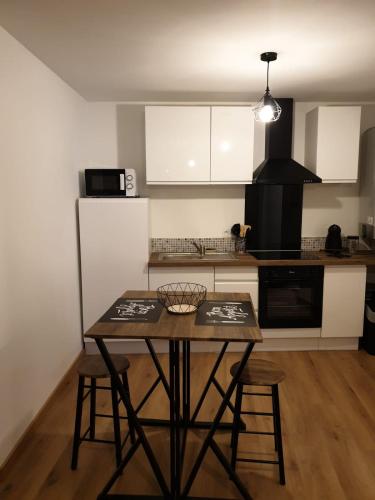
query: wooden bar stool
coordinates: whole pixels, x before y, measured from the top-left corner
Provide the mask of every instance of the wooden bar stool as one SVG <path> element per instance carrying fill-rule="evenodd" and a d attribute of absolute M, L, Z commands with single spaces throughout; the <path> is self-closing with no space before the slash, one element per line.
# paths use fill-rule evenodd
<path fill-rule="evenodd" d="M 237 386 L 234 417 L 231 442 L 232 452 L 231 464 L 235 471 L 236 461 L 272 464 L 278 464 L 279 468 L 279 478 L 280 484 L 285 484 L 285 478 L 282 439 L 279 402 L 278 385 L 285 377 L 285 373 L 274 363 L 269 361 L 258 359 L 252 359 L 245 367 L 241 375 Z M 237 457 L 238 439 L 240 433 L 267 435 L 273 435 L 275 448 L 278 456 L 278 460 L 263 460 Z M 240 421 L 241 415 L 260 415 L 273 417 L 273 432 L 248 431 L 241 430 Z M 242 411 L 242 399 L 243 395 L 272 397 L 272 412 Z M 244 392 L 244 386 L 263 386 L 271 388 L 271 392 Z M 240 363 L 237 363 L 232 366 L 230 370 L 232 377 L 236 372 Z"/>
<path fill-rule="evenodd" d="M 101 355 L 84 355 L 78 362 L 77 372 L 79 376 L 78 383 L 77 402 L 72 454 L 71 469 L 74 470 L 77 468 L 79 447 L 82 441 L 106 443 L 115 444 L 116 465 L 120 465 L 122 448 L 126 441 L 126 437 L 123 444 L 121 441 L 120 418 L 128 420 L 129 433 L 132 444 L 135 442 L 135 433 L 128 417 L 120 417 L 118 407 L 120 400 L 111 379 L 111 386 L 97 386 L 97 379 L 103 379 L 111 377 Z M 104 440 L 95 438 L 95 431 L 96 417 L 107 418 L 113 418 L 114 440 Z M 102 390 L 111 391 L 112 403 L 112 415 L 107 414 L 96 413 L 96 390 Z M 113 362 L 118 374 L 121 375 L 125 389 L 129 394 L 129 385 L 127 375 L 127 371 L 130 365 L 129 361 L 124 355 L 111 355 Z M 83 402 L 88 396 L 90 394 L 90 402 L 89 425 L 88 429 L 81 436 L 81 429 Z M 85 384 L 85 378 L 90 378 L 90 385 Z M 85 388 L 89 390 L 84 394 Z"/>

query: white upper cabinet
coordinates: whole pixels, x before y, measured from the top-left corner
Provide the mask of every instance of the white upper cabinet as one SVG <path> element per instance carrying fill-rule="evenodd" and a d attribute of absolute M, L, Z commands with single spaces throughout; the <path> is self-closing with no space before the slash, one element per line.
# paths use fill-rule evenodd
<path fill-rule="evenodd" d="M 225 183 L 251 183 L 254 164 L 254 156 L 258 156 L 254 149 L 254 121 L 251 108 L 247 106 L 239 106 L 235 107 L 225 106 L 212 107 L 208 106 L 146 106 L 145 111 L 146 135 L 146 176 L 148 184 L 183 184 L 198 183 L 202 184 Z"/>
<path fill-rule="evenodd" d="M 361 110 L 361 106 L 319 106 L 306 115 L 305 166 L 322 178 L 323 182 L 356 182 L 358 178 L 358 168 Z"/>
<path fill-rule="evenodd" d="M 147 106 L 145 110 L 146 152 L 146 175 L 147 183 L 196 183 L 210 181 L 210 108 L 206 106 Z"/>
<path fill-rule="evenodd" d="M 238 107 L 220 106 L 212 107 L 211 116 L 211 182 L 238 182 L 247 183 L 252 182 L 254 149 L 254 118 L 250 107 Z"/>

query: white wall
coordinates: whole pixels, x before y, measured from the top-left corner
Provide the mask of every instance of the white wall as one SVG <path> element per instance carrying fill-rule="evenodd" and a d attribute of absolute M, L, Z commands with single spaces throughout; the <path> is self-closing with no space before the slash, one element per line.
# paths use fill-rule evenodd
<path fill-rule="evenodd" d="M 112 167 L 118 164 L 118 137 L 116 115 L 116 104 L 112 103 L 87 103 L 86 107 L 86 111 L 84 116 L 85 124 L 82 128 L 82 145 L 84 157 L 88 160 L 84 168 Z"/>
<path fill-rule="evenodd" d="M 86 167 L 119 166 L 138 169 L 141 193 L 151 197 L 152 237 L 176 237 L 223 236 L 233 223 L 242 221 L 244 210 L 244 186 L 147 187 L 144 183 L 145 173 L 144 142 L 144 106 L 109 103 L 87 103 L 5 31 L 0 28 L 0 184 L 1 188 L 0 205 L 1 242 L 0 249 L 0 389 L 1 413 L 0 436 L 0 460 L 1 464 L 81 349 L 80 307 L 76 212 L 75 202 L 78 195 L 79 173 Z M 327 226 L 335 222 L 341 225 L 344 233 L 356 233 L 358 218 L 358 185 L 316 185 L 305 187 L 303 236 L 320 236 L 325 234 Z M 304 115 L 315 103 L 296 103 L 294 154 L 296 161 L 304 161 Z M 375 106 L 364 107 L 363 130 L 375 125 Z"/>
<path fill-rule="evenodd" d="M 149 188 L 149 194 L 151 198 L 151 227 L 152 237 L 159 238 L 184 238 L 215 237 L 230 236 L 229 230 L 234 223 L 243 222 L 244 214 L 244 186 L 173 186 L 154 186 Z"/>
<path fill-rule="evenodd" d="M 1 188 L 0 305 L 0 465 L 6 457 L 81 350 L 80 304 L 76 212 L 75 204 L 78 193 L 78 173 L 84 166 L 79 148 L 82 141 L 80 135 L 80 121 L 86 107 L 85 101 L 5 31 L 0 28 L 0 184 Z"/>
<path fill-rule="evenodd" d="M 151 197 L 151 231 L 153 237 L 216 237 L 225 236 L 233 223 L 243 222 L 244 212 L 244 186 L 145 186 L 144 124 L 144 104 L 89 103 L 89 121 L 87 126 L 91 131 L 91 141 L 93 145 L 101 145 L 97 154 L 90 150 L 90 166 L 98 166 L 104 164 L 137 169 L 141 195 Z M 304 190 L 304 204 L 302 230 L 302 236 L 325 236 L 329 225 L 335 223 L 340 225 L 344 234 L 357 234 L 359 214 L 358 184 L 326 184 L 322 185 L 305 185 Z M 294 138 L 294 158 L 304 164 L 305 120 L 306 113 L 320 103 L 297 103 L 295 105 Z M 375 124 L 375 105 L 363 106 L 362 119 L 362 132 Z"/>

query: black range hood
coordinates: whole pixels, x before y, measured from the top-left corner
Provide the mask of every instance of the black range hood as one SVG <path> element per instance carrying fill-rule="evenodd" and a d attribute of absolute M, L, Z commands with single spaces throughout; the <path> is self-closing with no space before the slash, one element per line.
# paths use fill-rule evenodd
<path fill-rule="evenodd" d="M 301 246 L 302 212 L 303 200 L 303 184 L 253 184 L 246 185 L 245 198 L 245 224 L 250 225 L 252 229 L 246 233 L 246 250 L 299 250 Z"/>
<path fill-rule="evenodd" d="M 291 158 L 292 152 L 293 124 L 293 98 L 278 98 L 277 100 L 282 109 L 280 117 L 276 122 L 266 124 L 265 150 L 265 159 L 254 172 L 253 177 L 253 183 L 260 184 L 266 184 L 287 185 L 311 183 L 321 183 L 322 179 Z"/>

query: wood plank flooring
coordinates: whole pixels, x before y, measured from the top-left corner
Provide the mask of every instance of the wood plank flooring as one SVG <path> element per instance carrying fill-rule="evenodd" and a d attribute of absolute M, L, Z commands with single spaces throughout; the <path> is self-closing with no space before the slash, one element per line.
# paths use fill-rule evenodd
<path fill-rule="evenodd" d="M 287 374 L 287 378 L 280 386 L 280 393 L 287 486 L 279 486 L 277 468 L 271 465 L 239 463 L 237 469 L 242 479 L 255 499 L 350 500 L 373 500 L 375 496 L 375 358 L 363 352 L 289 352 L 255 353 L 253 357 L 275 361 Z M 76 392 L 76 374 L 72 372 L 47 406 L 37 423 L 22 442 L 20 453 L 16 453 L 0 473 L 0 499 L 6 500 L 94 500 L 114 468 L 114 451 L 111 445 L 83 443 L 80 449 L 78 470 L 70 471 L 70 463 Z M 214 455 L 209 451 L 190 493 L 195 496 L 218 498 L 241 498 Z M 139 450 L 112 491 L 134 494 L 159 494 L 159 489 L 151 473 L 143 451 Z M 137 404 L 155 377 L 155 370 L 148 355 L 131 355 L 129 376 L 133 400 Z M 192 400 L 196 401 L 203 387 L 215 358 L 215 354 L 192 354 Z M 239 450 L 242 456 L 273 457 L 272 436 L 247 436 L 240 437 Z M 168 478 L 168 433 L 164 429 L 148 428 L 147 432 L 166 478 Z M 143 411 L 144 416 L 168 417 L 168 404 L 161 385 Z M 202 440 L 203 431 L 190 431 L 184 470 L 188 472 Z M 229 384 L 229 368 L 239 357 L 234 353 L 228 353 L 224 358 L 218 377 L 223 385 Z M 219 404 L 219 396 L 212 389 L 200 416 L 205 419 L 212 417 Z M 250 417 L 246 422 L 259 430 L 270 430 L 270 417 Z M 103 420 L 97 424 L 100 437 L 111 437 L 111 421 Z M 220 432 L 216 440 L 229 457 L 229 433 Z M 97 402 L 102 413 L 110 409 L 109 393 L 103 391 Z M 269 407 L 268 398 L 260 398 L 245 403 L 261 410 Z M 162 366 L 167 370 L 167 356 L 160 355 Z"/>

